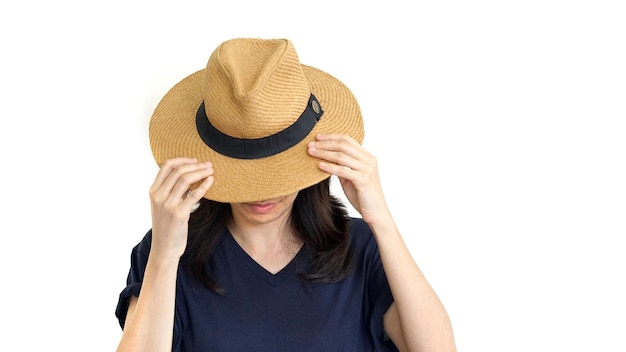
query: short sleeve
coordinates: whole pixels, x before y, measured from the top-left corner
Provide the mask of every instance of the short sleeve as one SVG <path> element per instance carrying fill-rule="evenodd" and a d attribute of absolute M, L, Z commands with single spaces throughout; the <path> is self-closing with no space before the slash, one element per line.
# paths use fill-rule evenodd
<path fill-rule="evenodd" d="M 374 269 L 370 278 L 368 289 L 372 304 L 370 326 L 371 335 L 378 350 L 385 351 L 398 351 L 396 347 L 389 338 L 384 330 L 383 321 L 383 316 L 392 304 L 394 300 L 383 269 L 382 265 L 381 265 Z M 380 258 L 378 258 L 378 262 L 380 262 Z"/>
<path fill-rule="evenodd" d="M 369 327 L 372 340 L 377 351 L 385 351 L 394 352 L 399 351 L 386 334 L 384 330 L 383 321 L 383 316 L 392 304 L 394 300 L 382 263 L 376 241 L 368 225 L 361 219 L 356 219 L 353 224 L 353 234 L 357 243 L 362 242 L 363 259 L 358 259 L 358 262 L 362 260 L 363 266 L 366 270 L 366 286 L 367 301 L 369 305 L 370 320 Z"/>
<path fill-rule="evenodd" d="M 139 297 L 141 286 L 143 281 L 145 269 L 147 264 L 151 241 L 151 232 L 148 232 L 144 237 L 141 242 L 132 249 L 130 261 L 130 267 L 126 282 L 126 286 L 120 293 L 116 309 L 115 314 L 118 319 L 121 328 L 124 329 L 127 311 L 131 296 Z"/>

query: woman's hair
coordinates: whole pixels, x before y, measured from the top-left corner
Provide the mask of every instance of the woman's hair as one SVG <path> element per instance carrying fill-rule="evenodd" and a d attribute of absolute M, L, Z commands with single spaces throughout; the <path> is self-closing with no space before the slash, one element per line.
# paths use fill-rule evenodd
<path fill-rule="evenodd" d="M 352 254 L 350 250 L 348 230 L 349 218 L 346 208 L 341 201 L 330 193 L 330 178 L 300 191 L 295 199 L 290 219 L 291 225 L 299 239 L 303 241 L 305 250 L 310 254 L 312 262 L 305 272 L 299 272 L 301 279 L 313 282 L 329 283 L 339 281 L 347 276 L 352 267 Z M 203 198 L 198 209 L 192 213 L 189 222 L 189 232 L 187 248 L 184 257 L 183 263 L 192 276 L 214 291 L 220 294 L 225 294 L 224 290 L 210 275 L 214 263 L 212 253 L 232 218 L 230 204 L 213 201 Z"/>

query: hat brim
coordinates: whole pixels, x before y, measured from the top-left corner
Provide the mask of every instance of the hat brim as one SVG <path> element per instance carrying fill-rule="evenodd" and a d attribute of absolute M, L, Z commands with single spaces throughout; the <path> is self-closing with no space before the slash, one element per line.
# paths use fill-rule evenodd
<path fill-rule="evenodd" d="M 222 155 L 207 146 L 198 135 L 195 118 L 197 110 L 203 100 L 202 90 L 204 75 L 204 69 L 191 74 L 169 90 L 156 107 L 151 119 L 149 129 L 150 143 L 153 155 L 159 167 L 168 159 L 180 157 L 192 157 L 202 161 L 210 161 L 214 167 L 214 183 L 203 197 L 211 200 L 228 203 L 250 202 L 271 199 L 293 193 L 322 181 L 331 175 L 320 170 L 318 166 L 320 160 L 307 155 L 307 142 L 314 140 L 316 134 L 326 134 L 333 133 L 349 135 L 360 143 L 364 142 L 364 128 L 360 108 L 353 94 L 342 82 L 325 72 L 310 66 L 302 65 L 302 69 L 309 83 L 312 93 L 319 101 L 324 113 L 311 132 L 297 144 L 285 151 L 272 156 L 256 159 L 238 159 Z"/>

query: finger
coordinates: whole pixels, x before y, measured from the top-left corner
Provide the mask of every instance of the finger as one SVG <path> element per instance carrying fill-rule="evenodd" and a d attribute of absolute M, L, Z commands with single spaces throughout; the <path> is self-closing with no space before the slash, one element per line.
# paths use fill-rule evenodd
<path fill-rule="evenodd" d="M 341 179 L 342 178 L 353 180 L 358 174 L 358 171 L 346 166 L 339 165 L 335 163 L 330 163 L 322 161 L 319 163 L 319 167 L 321 170 L 333 175 L 337 176 Z"/>
<path fill-rule="evenodd" d="M 173 200 L 180 194 L 182 194 L 182 199 L 193 198 L 194 195 L 198 195 L 199 198 L 196 201 L 204 195 L 208 189 L 203 183 L 207 182 L 207 178 L 211 178 L 211 183 L 212 185 L 213 173 L 213 168 L 211 167 L 204 169 L 200 169 L 183 174 L 177 181 L 171 192 Z M 203 187 L 198 190 L 201 185 Z"/>
<path fill-rule="evenodd" d="M 154 180 L 151 188 L 151 192 L 161 187 L 166 178 L 168 177 L 172 170 L 182 165 L 190 163 L 195 163 L 198 161 L 194 158 L 176 158 L 170 159 L 164 161 L 161 166 Z"/>
<path fill-rule="evenodd" d="M 213 175 L 213 168 L 211 163 L 186 164 L 181 166 L 172 171 L 164 183 L 162 189 L 163 191 L 169 193 L 172 200 L 179 200 L 185 197 L 191 186 L 199 182 L 208 177 Z"/>
<path fill-rule="evenodd" d="M 321 149 L 329 150 L 330 151 L 343 152 L 349 155 L 356 154 L 363 149 L 361 145 L 351 137 L 348 135 L 324 135 L 318 134 L 314 142 L 316 146 Z"/>
<path fill-rule="evenodd" d="M 362 161 L 366 156 L 361 147 L 356 141 L 341 136 L 338 138 L 330 138 L 318 140 L 319 141 L 309 142 L 308 147 L 308 152 L 310 155 L 335 164 L 357 170 L 362 168 Z"/>
<path fill-rule="evenodd" d="M 187 192 L 186 197 L 184 201 L 188 206 L 192 207 L 200 201 L 212 185 L 214 181 L 213 175 L 210 175 L 203 180 L 198 187 L 194 189 Z"/>
<path fill-rule="evenodd" d="M 317 134 L 314 139 L 319 142 L 328 142 L 329 145 L 335 145 L 339 146 L 342 145 L 346 147 L 350 146 L 358 148 L 361 146 L 358 142 L 349 135 L 335 134 Z"/>
<path fill-rule="evenodd" d="M 166 199 L 176 199 L 180 201 L 191 185 L 213 174 L 213 169 L 211 163 L 206 162 L 204 163 L 184 163 L 172 168 L 163 181 L 153 193 L 154 198 L 163 201 Z"/>

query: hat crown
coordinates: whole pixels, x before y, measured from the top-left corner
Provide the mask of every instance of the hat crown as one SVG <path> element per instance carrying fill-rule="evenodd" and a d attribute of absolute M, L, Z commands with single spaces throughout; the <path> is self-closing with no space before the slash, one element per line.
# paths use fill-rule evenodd
<path fill-rule="evenodd" d="M 208 61 L 205 72 L 206 76 L 203 95 L 207 117 L 213 126 L 223 133 L 237 138 L 248 139 L 262 138 L 279 132 L 291 125 L 297 120 L 307 106 L 311 90 L 292 42 L 286 39 L 263 39 L 239 38 L 224 42 L 213 52 Z"/>

